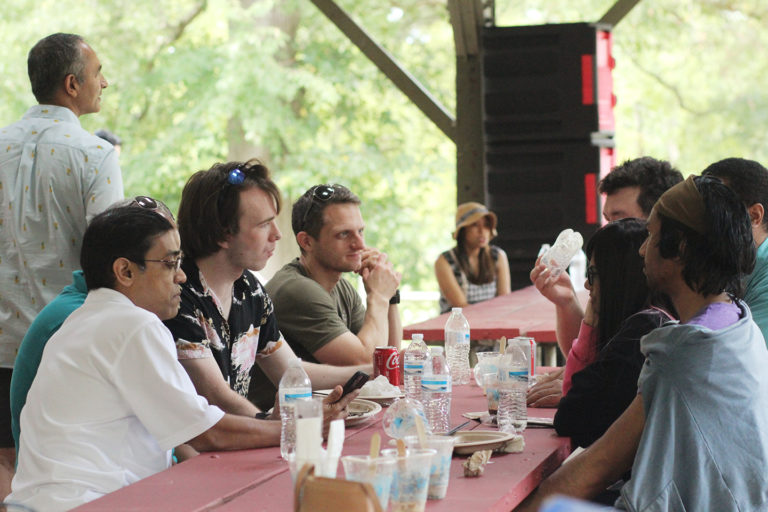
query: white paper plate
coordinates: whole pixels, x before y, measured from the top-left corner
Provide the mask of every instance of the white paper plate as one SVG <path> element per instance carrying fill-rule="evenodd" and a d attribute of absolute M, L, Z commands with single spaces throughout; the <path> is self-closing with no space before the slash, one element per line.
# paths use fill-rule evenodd
<path fill-rule="evenodd" d="M 502 447 L 515 436 L 514 434 L 494 431 L 460 431 L 455 434 L 456 440 L 454 447 L 454 453 L 459 454 L 471 454 L 480 450 L 496 450 Z"/>
<path fill-rule="evenodd" d="M 381 405 L 375 402 L 358 398 L 349 403 L 348 410 L 349 414 L 345 421 L 345 425 L 350 426 L 362 423 L 372 418 L 382 410 Z"/>

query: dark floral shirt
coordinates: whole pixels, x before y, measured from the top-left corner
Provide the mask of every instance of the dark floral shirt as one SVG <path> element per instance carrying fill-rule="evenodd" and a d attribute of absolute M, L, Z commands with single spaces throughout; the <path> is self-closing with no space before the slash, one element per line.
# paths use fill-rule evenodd
<path fill-rule="evenodd" d="M 242 396 L 247 396 L 251 378 L 251 371 L 257 358 L 267 356 L 276 350 L 283 341 L 277 325 L 273 305 L 261 284 L 252 273 L 246 270 L 234 284 L 231 309 L 228 318 L 224 318 L 218 301 L 210 291 L 202 274 L 192 259 L 185 259 L 182 267 L 188 279 L 182 285 L 181 304 L 177 317 L 164 322 L 174 337 L 179 360 L 213 357 L 231 388 Z"/>

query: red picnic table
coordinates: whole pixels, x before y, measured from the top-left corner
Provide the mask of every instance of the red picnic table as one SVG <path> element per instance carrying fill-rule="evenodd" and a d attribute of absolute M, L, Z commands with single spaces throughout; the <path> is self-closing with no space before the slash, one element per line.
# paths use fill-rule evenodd
<path fill-rule="evenodd" d="M 293 487 L 288 464 L 281 459 L 279 447 L 231 452 L 205 453 L 75 509 L 79 512 L 190 512 L 293 511 Z M 570 439 L 557 436 L 552 428 L 529 428 L 524 432 L 525 446 L 523 453 L 494 455 L 480 478 L 464 478 L 462 465 L 467 456 L 455 456 L 452 461 L 450 482 L 446 499 L 427 502 L 426 510 L 440 512 L 475 510 L 493 512 L 508 511 L 516 506 L 565 460 L 572 450 Z M 366 423 L 347 428 L 343 455 L 368 454 L 370 439 L 378 431 L 384 444 L 388 439 L 381 425 L 383 411 Z M 451 410 L 452 425 L 457 425 L 466 421 L 461 413 L 483 411 L 487 405 L 481 389 L 474 385 L 454 386 Z M 528 409 L 531 417 L 553 417 L 555 409 Z M 463 429 L 496 429 L 473 421 Z M 343 470 L 340 466 L 338 476 L 343 478 Z"/>
<path fill-rule="evenodd" d="M 541 365 L 557 366 L 557 348 L 555 307 L 549 300 L 542 296 L 534 286 L 529 286 L 495 298 L 465 307 L 462 311 L 470 324 L 470 335 L 472 340 L 497 339 L 503 336 L 510 338 L 517 336 L 532 336 L 542 349 Z M 410 339 L 413 333 L 422 333 L 426 342 L 444 341 L 444 327 L 450 313 L 445 313 L 436 317 L 403 327 L 403 339 Z M 582 304 L 586 303 L 588 292 L 584 290 L 577 293 Z"/>

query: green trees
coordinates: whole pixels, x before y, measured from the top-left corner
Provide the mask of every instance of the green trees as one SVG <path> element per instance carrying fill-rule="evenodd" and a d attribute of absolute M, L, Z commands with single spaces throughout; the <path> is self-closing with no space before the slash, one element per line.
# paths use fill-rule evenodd
<path fill-rule="evenodd" d="M 26 75 L 26 53 L 39 38 L 58 30 L 82 34 L 98 53 L 111 86 L 103 94 L 102 113 L 81 118 L 85 129 L 110 128 L 126 141 L 121 159 L 127 193 L 158 196 L 175 209 L 183 185 L 190 173 L 229 158 L 259 157 L 271 167 L 288 205 L 311 185 L 322 182 L 342 182 L 362 197 L 368 243 L 388 252 L 411 289 L 437 290 L 431 266 L 439 251 L 449 247 L 455 201 L 455 147 L 307 0 L 136 0 L 132 1 L 14 0 L 5 5 L 0 30 L 4 57 L 0 61 L 0 125 L 16 121 L 33 101 Z M 767 161 L 761 126 L 767 106 L 761 82 L 766 66 L 758 52 L 767 37 L 762 27 L 768 8 L 757 0 L 643 0 L 616 29 L 614 35 L 618 159 L 648 154 L 673 161 L 685 173 L 697 172 L 713 160 L 728 156 L 742 156 Z M 336 0 L 450 110 L 455 106 L 454 48 L 445 0 L 394 1 Z M 613 0 L 513 2 L 496 0 L 498 25 L 596 20 L 611 6 Z"/>

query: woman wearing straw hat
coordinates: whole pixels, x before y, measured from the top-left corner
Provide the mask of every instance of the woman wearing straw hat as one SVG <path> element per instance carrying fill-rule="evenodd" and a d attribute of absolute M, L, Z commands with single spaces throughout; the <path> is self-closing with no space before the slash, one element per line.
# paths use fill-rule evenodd
<path fill-rule="evenodd" d="M 490 240 L 496 236 L 497 217 L 482 204 L 469 201 L 458 206 L 456 216 L 456 225 L 453 236 L 457 243 L 453 249 L 443 252 L 438 258 L 435 264 L 435 271 L 441 293 L 440 300 L 441 313 L 447 312 L 453 307 L 462 307 L 501 295 L 510 293 L 510 274 L 507 255 L 500 247 L 490 245 Z"/>

